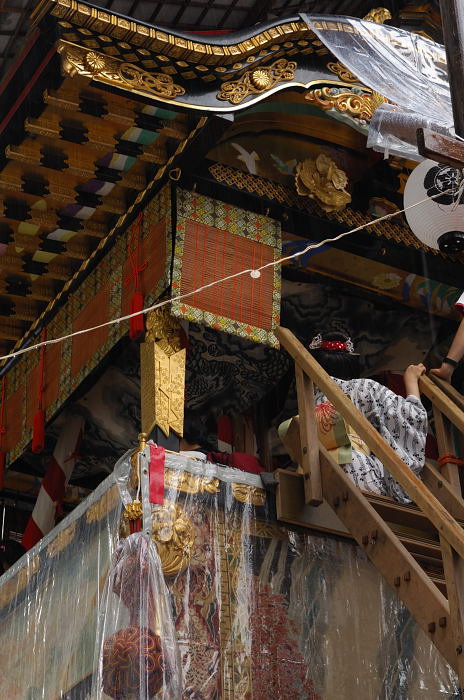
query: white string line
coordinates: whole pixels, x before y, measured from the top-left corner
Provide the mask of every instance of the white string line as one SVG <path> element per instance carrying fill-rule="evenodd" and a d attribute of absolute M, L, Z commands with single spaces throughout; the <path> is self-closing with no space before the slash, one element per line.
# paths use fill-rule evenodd
<path fill-rule="evenodd" d="M 248 268 L 211 282 L 189 292 L 161 301 L 139 311 L 87 328 L 78 330 L 58 338 L 45 340 L 33 345 L 22 348 L 12 353 L 0 357 L 0 361 L 11 359 L 42 347 L 66 341 L 73 337 L 95 331 L 108 326 L 114 325 L 162 307 L 173 302 L 190 297 L 214 286 L 246 274 L 255 273 L 254 277 L 259 277 L 262 270 L 279 265 L 302 256 L 310 251 L 339 240 L 344 237 L 396 216 L 437 197 L 450 193 L 455 190 L 450 189 L 444 192 L 440 192 L 430 197 L 425 198 L 403 209 L 385 215 L 331 238 L 327 238 L 319 242 L 308 245 L 302 250 L 263 265 L 257 268 Z"/>

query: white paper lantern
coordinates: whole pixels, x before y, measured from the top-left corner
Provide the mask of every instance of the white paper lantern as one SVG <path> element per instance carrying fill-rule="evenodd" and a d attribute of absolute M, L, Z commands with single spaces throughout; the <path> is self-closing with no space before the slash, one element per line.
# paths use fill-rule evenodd
<path fill-rule="evenodd" d="M 406 219 L 412 231 L 422 242 L 431 247 L 449 253 L 455 253 L 464 250 L 464 187 L 462 171 L 447 165 L 440 164 L 431 160 L 425 160 L 416 167 L 409 177 L 404 192 L 404 203 L 405 209 L 419 202 L 423 202 L 405 212 Z"/>

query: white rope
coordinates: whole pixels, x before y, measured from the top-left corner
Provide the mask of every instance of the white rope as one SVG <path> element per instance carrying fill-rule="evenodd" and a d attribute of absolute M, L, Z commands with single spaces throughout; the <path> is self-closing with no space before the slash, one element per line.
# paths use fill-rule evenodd
<path fill-rule="evenodd" d="M 320 242 L 310 244 L 302 250 L 263 265 L 257 268 L 248 268 L 209 283 L 189 292 L 162 301 L 154 304 L 137 312 L 110 320 L 92 327 L 85 328 L 54 339 L 47 339 L 36 344 L 19 349 L 9 354 L 0 357 L 0 361 L 12 359 L 45 346 L 63 342 L 76 336 L 92 332 L 108 326 L 114 325 L 162 307 L 175 301 L 180 301 L 226 281 L 248 274 L 255 279 L 259 278 L 262 270 L 279 265 L 302 256 L 310 251 L 339 240 L 347 236 L 403 213 L 430 200 L 453 191 L 450 189 L 445 192 L 441 192 L 431 197 L 427 197 L 422 200 L 403 209 L 385 215 L 331 238 L 327 238 Z"/>

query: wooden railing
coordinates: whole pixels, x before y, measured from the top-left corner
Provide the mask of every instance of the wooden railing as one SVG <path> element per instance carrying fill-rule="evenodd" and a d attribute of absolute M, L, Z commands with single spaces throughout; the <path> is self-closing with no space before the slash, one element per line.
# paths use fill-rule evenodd
<path fill-rule="evenodd" d="M 411 612 L 419 624 L 457 673 L 464 687 L 464 531 L 460 520 L 464 521 L 464 508 L 457 466 L 452 463 L 445 465 L 442 471 L 427 462 L 422 479 L 418 478 L 288 329 L 280 328 L 275 333 L 281 344 L 294 359 L 295 365 L 299 417 L 289 431 L 285 443 L 302 468 L 306 503 L 316 508 L 324 502 L 328 504 Z M 314 407 L 314 385 L 319 388 L 382 463 L 436 530 L 439 536 L 446 583 L 447 599 L 439 590 L 368 500 L 319 442 Z M 420 390 L 432 401 L 440 453 L 453 451 L 450 422 L 464 435 L 464 403 L 460 395 L 454 396 L 452 387 L 442 387 L 425 376 L 420 381 Z"/>

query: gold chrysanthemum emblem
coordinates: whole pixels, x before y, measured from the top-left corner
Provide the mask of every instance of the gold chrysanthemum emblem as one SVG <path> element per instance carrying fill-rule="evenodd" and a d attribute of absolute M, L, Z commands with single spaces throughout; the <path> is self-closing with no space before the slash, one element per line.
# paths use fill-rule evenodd
<path fill-rule="evenodd" d="M 93 73 L 97 73 L 102 71 L 105 68 L 106 64 L 104 57 L 95 52 L 89 52 L 85 57 L 85 65 L 88 70 Z"/>
<path fill-rule="evenodd" d="M 267 71 L 260 69 L 256 69 L 258 70 L 253 71 L 251 75 L 251 80 L 254 86 L 259 89 L 264 89 L 270 85 L 271 81 L 270 77 Z"/>

